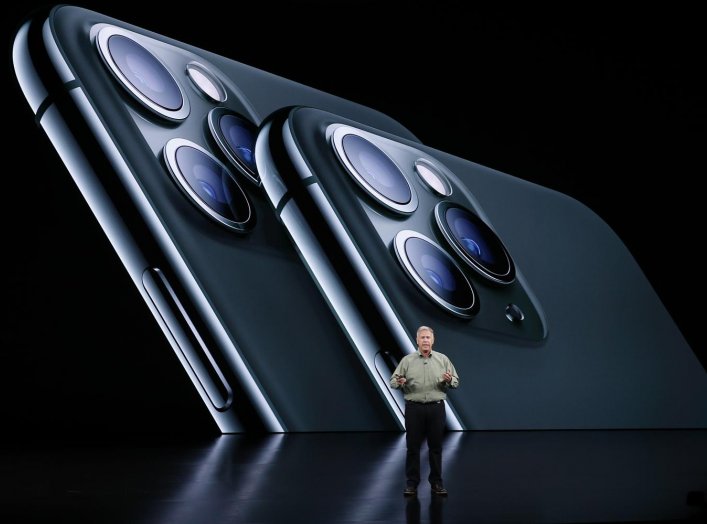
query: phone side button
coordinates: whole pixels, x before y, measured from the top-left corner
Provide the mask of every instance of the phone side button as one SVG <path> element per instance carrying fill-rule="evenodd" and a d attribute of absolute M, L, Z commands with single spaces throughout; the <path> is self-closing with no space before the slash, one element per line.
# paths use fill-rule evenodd
<path fill-rule="evenodd" d="M 222 373 L 173 290 L 166 279 L 162 271 L 156 268 L 148 268 L 143 272 L 142 279 L 143 285 L 153 304 L 159 313 L 177 346 L 186 360 L 203 391 L 217 411 L 225 411 L 233 402 L 233 393 Z"/>

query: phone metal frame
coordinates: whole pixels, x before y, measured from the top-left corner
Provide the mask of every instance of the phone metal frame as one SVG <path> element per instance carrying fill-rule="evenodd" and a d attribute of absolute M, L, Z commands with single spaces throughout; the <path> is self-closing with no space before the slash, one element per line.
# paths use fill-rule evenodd
<path fill-rule="evenodd" d="M 32 21 L 28 21 L 19 30 L 13 44 L 13 63 L 18 80 L 39 125 L 45 131 L 129 274 L 139 292 L 155 318 L 217 425 L 223 433 L 241 432 L 243 428 L 233 410 L 221 411 L 216 407 L 185 354 L 191 352 L 198 353 L 201 349 L 196 347 L 181 348 L 173 333 L 180 329 L 184 322 L 191 323 L 188 318 L 182 319 L 157 308 L 143 281 L 145 271 L 156 270 L 148 262 L 135 235 L 125 223 L 77 138 L 57 105 L 57 93 L 53 93 L 35 67 L 30 52 L 29 34 Z M 191 301 L 205 314 L 203 319 L 229 366 L 237 372 L 243 388 L 257 412 L 265 429 L 272 432 L 282 432 L 286 430 L 275 410 L 250 372 L 237 347 L 218 317 L 179 252 L 112 138 L 59 49 L 52 32 L 50 20 L 46 19 L 41 27 L 46 52 L 62 84 L 65 95 L 75 107 L 100 146 L 101 154 L 113 169 L 139 210 L 141 218 L 185 287 Z M 91 29 L 91 35 L 94 40 L 104 27 L 114 27 L 107 24 L 96 24 Z M 146 37 L 121 29 L 120 33 L 142 42 Z"/>

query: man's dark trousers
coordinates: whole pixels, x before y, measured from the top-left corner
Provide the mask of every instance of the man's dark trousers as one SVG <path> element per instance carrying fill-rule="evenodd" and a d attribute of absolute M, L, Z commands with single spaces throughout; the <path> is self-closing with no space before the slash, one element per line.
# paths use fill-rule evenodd
<path fill-rule="evenodd" d="M 405 419 L 407 452 L 406 459 L 406 470 L 407 484 L 417 486 L 420 481 L 420 449 L 423 441 L 427 439 L 429 451 L 429 460 L 430 468 L 429 481 L 431 485 L 442 483 L 442 445 L 446 419 L 444 401 L 421 403 L 406 401 Z"/>

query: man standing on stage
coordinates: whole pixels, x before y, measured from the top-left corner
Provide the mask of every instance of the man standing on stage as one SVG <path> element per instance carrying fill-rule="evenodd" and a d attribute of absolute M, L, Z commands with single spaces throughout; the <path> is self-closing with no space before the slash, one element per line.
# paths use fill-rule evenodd
<path fill-rule="evenodd" d="M 418 351 L 405 356 L 400 362 L 390 380 L 391 388 L 402 388 L 404 393 L 407 454 L 406 459 L 406 474 L 407 482 L 404 493 L 407 497 L 416 495 L 420 477 L 420 450 L 422 442 L 428 440 L 430 470 L 429 479 L 432 492 L 438 495 L 447 495 L 442 478 L 442 444 L 445 426 L 445 402 L 447 389 L 458 387 L 459 377 L 449 358 L 443 354 L 432 350 L 434 342 L 434 332 L 430 327 L 422 326 L 417 331 L 417 338 Z"/>

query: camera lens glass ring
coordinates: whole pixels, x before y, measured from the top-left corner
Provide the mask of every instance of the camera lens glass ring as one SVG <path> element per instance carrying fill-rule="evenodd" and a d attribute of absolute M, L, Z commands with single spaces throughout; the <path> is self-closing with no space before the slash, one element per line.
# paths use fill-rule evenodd
<path fill-rule="evenodd" d="M 435 164 L 425 159 L 418 159 L 414 164 L 415 171 L 424 184 L 426 188 L 438 196 L 446 197 L 452 195 L 452 187 L 446 177 Z"/>
<path fill-rule="evenodd" d="M 435 206 L 434 214 L 437 225 L 445 238 L 458 255 L 482 276 L 494 282 L 502 284 L 511 284 L 515 279 L 515 265 L 507 250 L 496 233 L 474 213 L 460 205 L 444 201 Z"/>
<path fill-rule="evenodd" d="M 378 202 L 391 211 L 403 214 L 411 214 L 417 208 L 418 200 L 416 193 L 405 175 L 393 160 L 381 149 L 355 128 L 339 127 L 334 132 L 332 136 L 332 144 L 340 161 L 356 183 Z"/>
<path fill-rule="evenodd" d="M 225 102 L 227 98 L 227 93 L 220 80 L 205 66 L 197 62 L 190 62 L 186 67 L 186 73 L 199 92 L 212 102 L 219 103 Z"/>
<path fill-rule="evenodd" d="M 367 140 L 357 135 L 349 134 L 342 139 L 342 145 L 345 155 L 356 171 L 377 193 L 401 205 L 408 203 L 411 199 L 411 189 L 406 179 L 400 170 L 390 158 L 377 147 Z"/>
<path fill-rule="evenodd" d="M 254 211 L 246 195 L 228 168 L 202 147 L 188 140 L 177 138 L 169 141 L 164 147 L 163 154 L 170 173 L 181 189 L 198 207 L 212 218 L 231 229 L 242 233 L 251 230 L 255 223 Z"/>
<path fill-rule="evenodd" d="M 444 309 L 462 318 L 471 318 L 479 311 L 479 304 L 477 294 L 472 285 L 450 255 L 430 239 L 419 233 L 409 230 L 403 230 L 396 235 L 393 242 L 394 251 L 405 272 L 425 295 Z"/>
<path fill-rule="evenodd" d="M 181 121 L 187 117 L 190 110 L 188 100 L 181 86 L 163 63 L 152 53 L 138 42 L 131 33 L 111 26 L 101 28 L 97 35 L 96 40 L 100 55 L 110 71 L 127 91 L 145 107 L 162 117 L 174 121 Z"/>
<path fill-rule="evenodd" d="M 257 126 L 234 111 L 224 108 L 213 108 L 207 116 L 208 125 L 213 138 L 223 153 L 245 178 L 259 187 L 261 182 L 257 169 L 255 158 L 255 144 L 258 132 Z"/>

